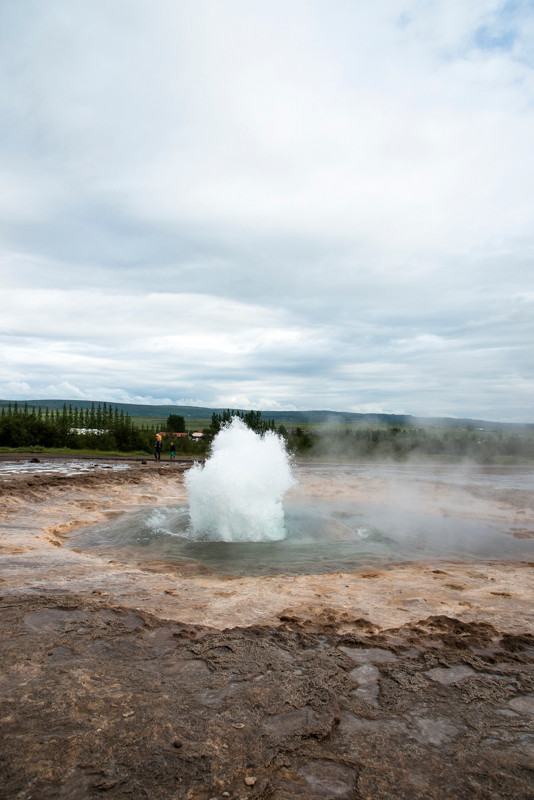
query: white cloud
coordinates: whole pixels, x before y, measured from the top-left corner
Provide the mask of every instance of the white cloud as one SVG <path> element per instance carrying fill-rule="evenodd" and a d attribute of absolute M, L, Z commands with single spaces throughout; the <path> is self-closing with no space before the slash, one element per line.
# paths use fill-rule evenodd
<path fill-rule="evenodd" d="M 17 397 L 27 397 L 31 390 L 29 383 L 18 381 L 8 381 L 5 385 L 3 392 L 3 396 L 16 398 Z"/>
<path fill-rule="evenodd" d="M 122 3 L 31 4 L 23 0 L 0 8 L 0 176 L 0 265 L 3 287 L 0 386 L 9 397 L 70 389 L 71 397 L 197 398 L 196 404 L 290 407 L 372 408 L 524 419 L 531 418 L 532 334 L 534 178 L 534 14 L 529 6 L 496 0 L 381 3 L 274 2 L 157 0 L 150 5 L 133 0 L 125 18 Z"/>

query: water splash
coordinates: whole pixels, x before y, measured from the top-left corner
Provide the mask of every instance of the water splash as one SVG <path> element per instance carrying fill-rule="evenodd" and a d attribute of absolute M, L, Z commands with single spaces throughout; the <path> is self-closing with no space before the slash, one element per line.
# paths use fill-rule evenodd
<path fill-rule="evenodd" d="M 231 423 L 222 429 L 213 441 L 212 454 L 204 466 L 197 464 L 186 473 L 185 481 L 189 496 L 189 512 L 193 538 L 233 542 L 282 540 L 286 535 L 282 498 L 286 491 L 296 483 L 283 439 L 272 431 L 260 436 L 249 429 L 238 417 L 234 417 Z"/>

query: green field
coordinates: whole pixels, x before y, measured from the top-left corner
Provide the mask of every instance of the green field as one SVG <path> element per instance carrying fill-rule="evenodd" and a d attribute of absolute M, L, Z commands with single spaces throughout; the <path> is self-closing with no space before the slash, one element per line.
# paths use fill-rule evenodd
<path fill-rule="evenodd" d="M 134 457 L 138 458 L 149 459 L 153 455 L 145 451 L 137 451 L 121 452 L 117 450 L 101 450 L 81 448 L 77 449 L 72 448 L 34 447 L 8 447 L 2 446 L 0 449 L 0 454 L 6 455 L 29 454 L 35 455 L 70 456 L 77 458 L 115 458 Z M 178 457 L 183 458 L 188 456 L 181 455 Z"/>

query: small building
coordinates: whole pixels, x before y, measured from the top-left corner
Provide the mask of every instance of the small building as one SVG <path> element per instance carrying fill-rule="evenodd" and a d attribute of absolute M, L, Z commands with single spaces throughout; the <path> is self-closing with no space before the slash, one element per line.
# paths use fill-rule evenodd
<path fill-rule="evenodd" d="M 70 428 L 69 431 L 70 433 L 83 434 L 101 434 L 110 433 L 111 431 L 107 429 L 85 428 Z"/>

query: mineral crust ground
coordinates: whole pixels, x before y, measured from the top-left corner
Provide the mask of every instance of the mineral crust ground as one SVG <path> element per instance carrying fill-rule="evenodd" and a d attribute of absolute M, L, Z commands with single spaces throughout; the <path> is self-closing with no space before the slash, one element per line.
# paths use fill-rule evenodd
<path fill-rule="evenodd" d="M 145 507 L 186 502 L 182 464 L 98 461 L 83 464 L 65 461 L 61 470 L 43 464 L 0 472 L 0 797 L 9 800 L 84 800 L 97 797 L 208 800 L 215 798 L 331 799 L 534 798 L 534 650 L 532 562 L 442 562 L 391 565 L 348 573 L 219 578 L 200 564 L 143 562 L 139 557 L 112 558 L 72 548 L 71 537 L 75 531 Z M 464 514 L 505 523 L 513 536 L 530 537 L 534 529 L 533 498 L 515 489 L 475 494 L 437 481 L 417 501 L 437 513 L 452 502 Z M 294 492 L 300 499 L 324 490 L 384 502 L 402 502 L 403 492 L 372 477 L 321 486 L 317 476 L 303 474 Z"/>

